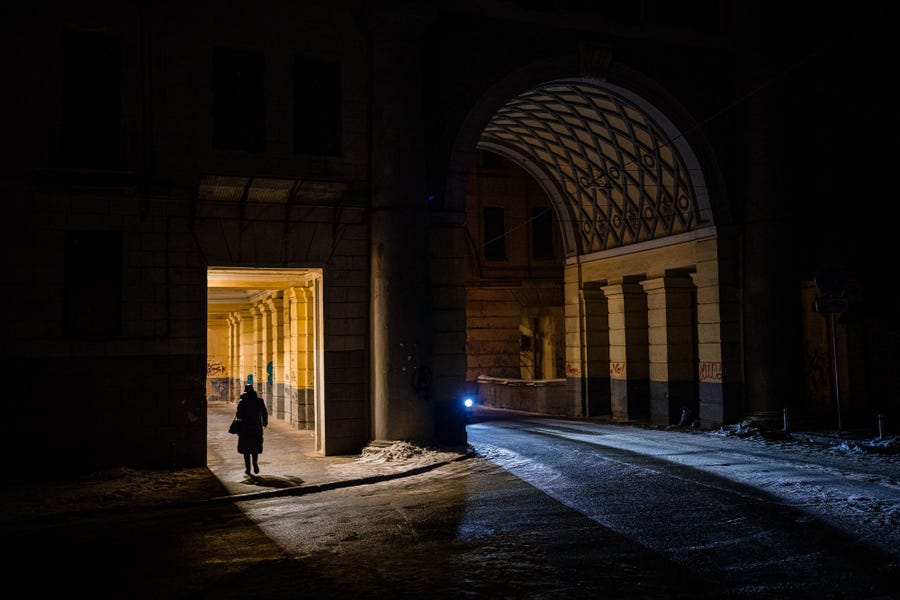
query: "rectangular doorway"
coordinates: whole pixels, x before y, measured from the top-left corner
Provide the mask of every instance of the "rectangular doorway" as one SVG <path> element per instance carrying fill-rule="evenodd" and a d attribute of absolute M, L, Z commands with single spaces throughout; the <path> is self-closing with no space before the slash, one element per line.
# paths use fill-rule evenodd
<path fill-rule="evenodd" d="M 301 430 L 308 430 L 315 435 L 317 451 L 321 448 L 323 390 L 322 277 L 322 269 L 275 269 L 236 267 L 209 267 L 207 275 L 207 364 L 206 385 L 207 403 L 236 403 L 244 386 L 250 382 L 265 401 L 271 418 L 280 419 Z"/>

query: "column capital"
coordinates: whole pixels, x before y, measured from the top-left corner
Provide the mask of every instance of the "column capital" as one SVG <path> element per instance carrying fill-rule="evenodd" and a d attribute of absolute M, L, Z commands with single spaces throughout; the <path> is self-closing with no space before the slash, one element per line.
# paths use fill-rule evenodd
<path fill-rule="evenodd" d="M 580 288 L 578 293 L 581 300 L 589 299 L 590 300 L 601 300 L 607 298 L 601 286 L 592 285 Z"/>
<path fill-rule="evenodd" d="M 269 312 L 273 312 L 282 311 L 284 303 L 284 299 L 282 295 L 274 295 L 267 297 L 264 301 L 265 305 Z"/>
<path fill-rule="evenodd" d="M 599 288 L 606 297 L 617 296 L 622 296 L 632 294 L 640 294 L 644 291 L 640 283 L 630 282 L 622 282 L 624 283 L 613 284 L 602 286 Z"/>
<path fill-rule="evenodd" d="M 639 282 L 646 293 L 656 293 L 676 289 L 687 289 L 695 287 L 693 280 L 694 273 L 682 275 L 668 275 L 647 279 Z"/>

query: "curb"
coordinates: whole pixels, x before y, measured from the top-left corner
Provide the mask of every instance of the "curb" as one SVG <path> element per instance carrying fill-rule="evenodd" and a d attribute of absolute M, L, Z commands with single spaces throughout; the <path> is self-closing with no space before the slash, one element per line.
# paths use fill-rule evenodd
<path fill-rule="evenodd" d="M 475 453 L 468 451 L 460 456 L 447 460 L 443 460 L 393 473 L 376 475 L 343 480 L 337 480 L 318 484 L 302 485 L 265 491 L 226 495 L 202 499 L 141 504 L 132 506 L 122 506 L 77 510 L 44 515 L 37 515 L 3 525 L 10 525 L 13 529 L 27 527 L 36 523 L 44 526 L 70 519 L 88 518 L 106 515 L 117 515 L 162 510 L 171 510 L 197 508 L 230 503 L 235 503 L 275 497 L 297 496 L 399 479 L 424 473 L 452 463 L 473 458 Z"/>
<path fill-rule="evenodd" d="M 240 494 L 234 494 L 216 497 L 195 502 L 200 504 L 238 502 L 274 497 L 303 495 L 343 488 L 382 482 L 420 474 L 451 463 L 471 458 L 473 454 L 467 453 L 458 457 L 394 473 L 377 475 L 344 480 L 339 480 L 320 484 L 302 485 L 273 490 Z"/>

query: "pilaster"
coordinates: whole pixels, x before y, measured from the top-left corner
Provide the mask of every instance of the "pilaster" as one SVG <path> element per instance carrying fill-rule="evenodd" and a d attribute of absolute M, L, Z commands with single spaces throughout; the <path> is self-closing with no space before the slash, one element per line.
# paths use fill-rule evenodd
<path fill-rule="evenodd" d="M 699 410 L 695 372 L 696 356 L 696 345 L 694 309 L 694 287 L 691 279 L 686 276 L 675 277 L 669 276 L 645 280 L 640 283 L 647 295 L 650 386 L 650 424 L 665 426 L 678 423 L 683 409 L 689 410 L 692 415 L 697 415 Z"/>
<path fill-rule="evenodd" d="M 649 419 L 650 413 L 648 337 L 646 296 L 638 283 L 626 282 L 619 284 L 608 285 L 600 287 L 608 302 L 610 353 L 610 389 L 611 411 L 614 419 L 621 420 Z"/>

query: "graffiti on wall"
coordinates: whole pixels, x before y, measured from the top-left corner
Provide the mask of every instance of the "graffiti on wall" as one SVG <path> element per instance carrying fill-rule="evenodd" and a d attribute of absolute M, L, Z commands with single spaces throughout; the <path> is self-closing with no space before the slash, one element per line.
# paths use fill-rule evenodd
<path fill-rule="evenodd" d="M 704 382 L 711 382 L 718 383 L 722 382 L 722 362 L 700 362 L 698 366 L 698 373 L 699 381 Z"/>
<path fill-rule="evenodd" d="M 832 364 L 825 350 L 809 347 L 807 351 L 806 363 L 807 375 L 807 396 L 811 405 L 818 407 L 828 407 L 832 394 Z"/>
<path fill-rule="evenodd" d="M 580 375 L 580 369 L 576 366 L 567 363 L 565 367 L 565 371 L 567 376 L 571 376 L 576 377 Z"/>
<path fill-rule="evenodd" d="M 230 397 L 231 380 L 226 378 L 207 378 L 207 401 L 228 401 Z"/>
<path fill-rule="evenodd" d="M 207 364 L 207 377 L 220 377 L 226 375 L 226 368 L 221 359 L 217 359 L 208 359 Z"/>
<path fill-rule="evenodd" d="M 610 362 L 610 376 L 619 379 L 624 379 L 626 376 L 626 363 L 622 362 Z"/>

